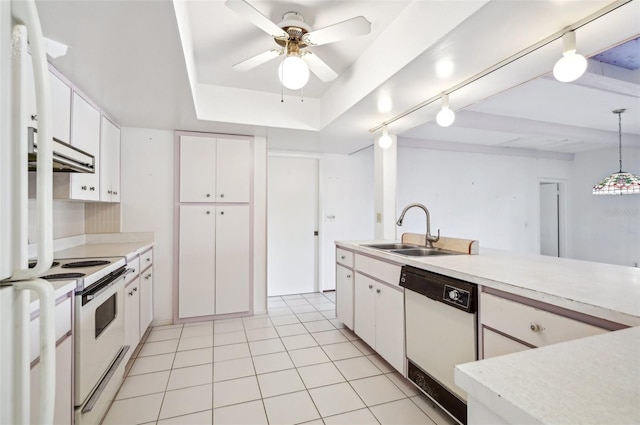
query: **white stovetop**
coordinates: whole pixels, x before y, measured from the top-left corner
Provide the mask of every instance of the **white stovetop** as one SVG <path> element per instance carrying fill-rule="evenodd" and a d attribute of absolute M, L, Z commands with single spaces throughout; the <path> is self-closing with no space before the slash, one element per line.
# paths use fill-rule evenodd
<path fill-rule="evenodd" d="M 479 255 L 461 255 L 426 257 L 408 257 L 362 246 L 377 243 L 389 243 L 389 241 L 354 241 L 344 242 L 338 241 L 336 245 L 399 263 L 409 265 L 526 297 L 596 317 L 631 326 L 640 326 L 640 269 L 629 267 L 537 255 L 529 255 L 491 249 L 481 248 Z"/>

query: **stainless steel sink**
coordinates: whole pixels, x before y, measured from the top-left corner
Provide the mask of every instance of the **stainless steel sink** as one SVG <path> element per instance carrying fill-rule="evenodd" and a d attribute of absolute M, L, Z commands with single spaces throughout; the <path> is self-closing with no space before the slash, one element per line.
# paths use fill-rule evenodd
<path fill-rule="evenodd" d="M 391 243 L 387 244 L 381 244 L 363 245 L 363 246 L 376 249 L 385 250 L 389 250 L 410 249 L 419 248 L 419 246 L 411 244 L 395 243 Z"/>
<path fill-rule="evenodd" d="M 419 257 L 424 256 L 434 256 L 453 255 L 457 255 L 462 254 L 457 252 L 445 250 L 437 248 L 413 248 L 409 249 L 402 249 L 390 250 L 390 252 L 402 255 L 411 256 L 415 256 Z"/>

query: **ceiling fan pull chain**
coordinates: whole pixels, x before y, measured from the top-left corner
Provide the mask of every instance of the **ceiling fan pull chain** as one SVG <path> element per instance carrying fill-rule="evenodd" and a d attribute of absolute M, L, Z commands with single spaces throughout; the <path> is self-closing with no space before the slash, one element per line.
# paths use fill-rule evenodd
<path fill-rule="evenodd" d="M 304 102 L 304 88 L 305 87 L 301 88 L 301 103 Z"/>

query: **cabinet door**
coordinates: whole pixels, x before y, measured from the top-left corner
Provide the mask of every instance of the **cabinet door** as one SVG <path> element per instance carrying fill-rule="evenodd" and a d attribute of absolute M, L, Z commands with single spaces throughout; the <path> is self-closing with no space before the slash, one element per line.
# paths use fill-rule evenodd
<path fill-rule="evenodd" d="M 216 268 L 215 272 L 216 314 L 222 314 L 249 311 L 250 297 L 249 291 L 250 285 L 250 217 L 248 205 L 235 205 L 231 206 L 216 206 L 216 234 L 215 239 L 216 247 L 215 258 Z"/>
<path fill-rule="evenodd" d="M 336 267 L 336 315 L 348 328 L 353 330 L 353 323 L 354 319 L 353 312 L 354 290 L 353 285 L 354 279 L 352 270 L 342 266 L 338 265 Z"/>
<path fill-rule="evenodd" d="M 251 156 L 251 141 L 242 139 L 217 139 L 217 156 L 216 179 L 217 202 L 249 202 L 250 198 Z"/>
<path fill-rule="evenodd" d="M 70 87 L 53 73 L 49 71 L 52 100 L 52 115 L 53 137 L 61 141 L 68 143 L 70 142 L 71 108 L 71 87 Z"/>
<path fill-rule="evenodd" d="M 101 136 L 100 143 L 101 169 L 100 173 L 101 179 L 100 188 L 101 186 L 100 200 L 110 202 L 120 202 L 120 196 L 120 129 L 105 117 L 101 117 Z"/>
<path fill-rule="evenodd" d="M 71 144 L 76 147 L 90 154 L 95 156 L 95 174 L 71 173 L 71 199 L 100 201 L 99 185 L 100 177 L 100 112 L 87 102 L 78 93 L 73 93 L 71 136 Z"/>
<path fill-rule="evenodd" d="M 64 339 L 56 348 L 56 380 L 55 387 L 54 424 L 59 425 L 67 425 L 72 423 L 73 404 L 72 393 L 73 360 L 72 353 L 72 344 L 73 338 L 70 336 Z M 31 405 L 30 407 L 31 423 L 36 423 L 39 414 L 40 398 L 39 390 L 41 366 L 39 363 L 31 369 L 30 379 L 31 393 L 30 401 Z"/>
<path fill-rule="evenodd" d="M 142 273 L 140 280 L 140 336 L 142 337 L 147 330 L 153 319 L 153 267 L 150 267 Z"/>
<path fill-rule="evenodd" d="M 216 242 L 216 211 L 214 206 L 182 205 L 180 209 L 179 265 L 178 316 L 184 318 L 203 316 L 215 314 Z"/>
<path fill-rule="evenodd" d="M 140 300 L 140 278 L 138 277 L 131 283 L 125 287 L 125 298 L 124 302 L 125 314 L 125 343 L 131 347 L 127 354 L 127 358 L 135 350 L 140 340 L 139 324 Z"/>
<path fill-rule="evenodd" d="M 392 288 L 378 283 L 376 289 L 376 335 L 375 339 L 376 343 L 376 351 L 388 362 L 401 373 L 404 373 L 404 300 L 403 291 Z"/>
<path fill-rule="evenodd" d="M 180 202 L 215 202 L 216 198 L 216 138 L 183 136 L 180 139 Z"/>
<path fill-rule="evenodd" d="M 519 342 L 485 328 L 483 330 L 483 358 L 489 358 L 513 353 L 523 351 L 530 349 L 531 348 Z"/>
<path fill-rule="evenodd" d="M 361 274 L 356 272 L 354 284 L 354 332 L 369 345 L 374 349 L 376 346 L 376 333 L 375 329 L 376 323 L 375 303 L 376 299 L 375 294 L 375 290 L 377 282 Z"/>

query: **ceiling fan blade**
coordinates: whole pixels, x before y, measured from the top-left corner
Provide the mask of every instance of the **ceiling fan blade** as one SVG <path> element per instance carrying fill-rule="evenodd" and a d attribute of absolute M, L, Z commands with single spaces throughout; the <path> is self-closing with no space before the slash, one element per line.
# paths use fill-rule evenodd
<path fill-rule="evenodd" d="M 279 56 L 282 52 L 282 50 L 275 49 L 271 49 L 246 60 L 237 64 L 233 65 L 232 68 L 238 71 L 248 71 L 273 59 Z"/>
<path fill-rule="evenodd" d="M 359 16 L 306 34 L 305 33 L 303 40 L 310 45 L 322 45 L 359 36 L 368 34 L 371 30 L 371 24 L 367 19 L 362 16 Z"/>
<path fill-rule="evenodd" d="M 316 55 L 311 52 L 307 51 L 302 58 L 306 63 L 309 67 L 310 71 L 314 73 L 321 81 L 325 82 L 329 82 L 335 80 L 339 75 Z"/>
<path fill-rule="evenodd" d="M 226 0 L 225 5 L 270 35 L 276 37 L 283 37 L 287 38 L 288 34 L 277 25 L 267 18 L 250 4 L 244 0 Z"/>

